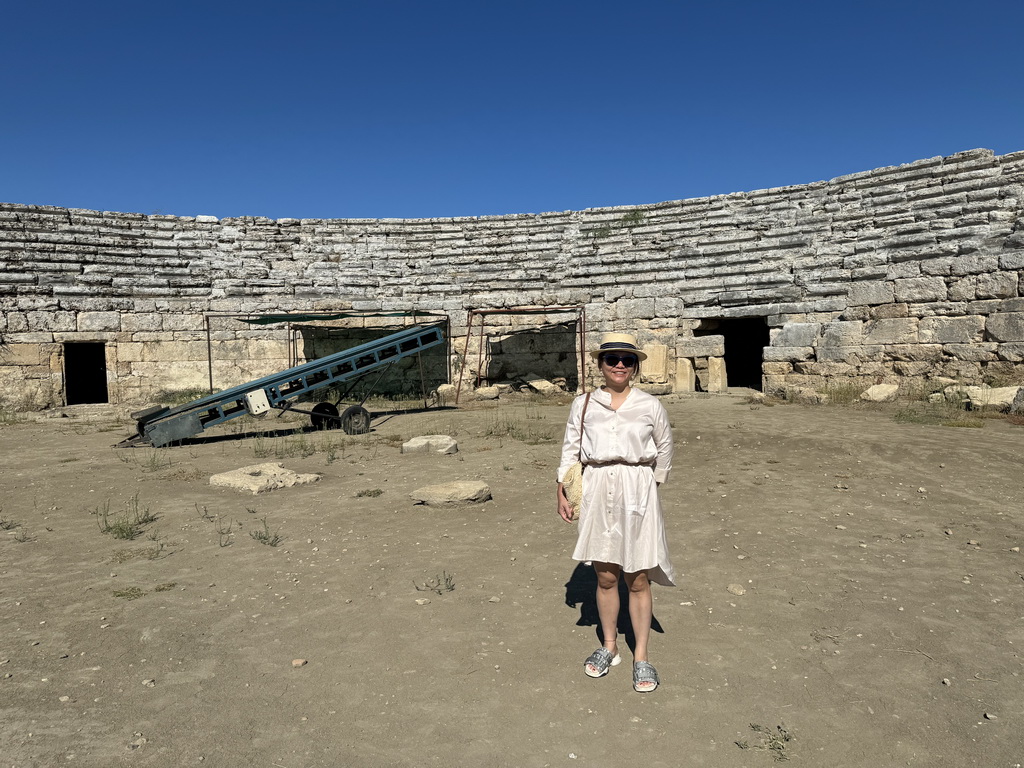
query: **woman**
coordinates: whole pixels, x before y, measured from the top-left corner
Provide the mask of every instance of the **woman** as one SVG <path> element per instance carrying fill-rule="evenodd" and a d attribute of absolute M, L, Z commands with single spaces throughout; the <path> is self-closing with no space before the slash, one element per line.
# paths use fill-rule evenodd
<path fill-rule="evenodd" d="M 664 523 L 656 487 L 668 478 L 673 451 L 671 429 L 665 409 L 656 398 L 629 385 L 645 356 L 631 334 L 604 333 L 600 347 L 591 352 L 606 383 L 599 390 L 576 398 L 570 410 L 558 474 L 557 498 L 558 514 L 567 522 L 573 521 L 573 511 L 560 480 L 577 460 L 584 462 L 582 502 L 580 506 L 578 541 L 572 558 L 593 564 L 598 579 L 597 602 L 604 645 L 585 660 L 585 673 L 591 677 L 601 677 L 620 662 L 616 634 L 619 605 L 618 579 L 622 572 L 629 591 L 629 613 L 635 636 L 633 683 L 636 692 L 651 692 L 659 686 L 659 676 L 647 657 L 652 615 L 651 582 L 674 587 L 674 572 L 668 554 Z"/>

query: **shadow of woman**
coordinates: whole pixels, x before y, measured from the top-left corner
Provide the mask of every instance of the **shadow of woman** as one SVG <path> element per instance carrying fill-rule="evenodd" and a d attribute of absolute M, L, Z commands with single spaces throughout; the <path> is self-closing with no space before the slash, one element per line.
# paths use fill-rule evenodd
<path fill-rule="evenodd" d="M 596 600 L 597 578 L 593 567 L 579 562 L 566 585 L 565 604 L 573 608 L 580 607 L 580 616 L 576 623 L 577 626 L 595 626 L 598 642 L 603 645 L 604 639 Z M 617 632 L 623 636 L 631 652 L 635 652 L 635 638 L 628 610 L 628 590 L 621 574 L 618 584 L 620 604 L 617 620 Z M 652 616 L 652 631 L 664 633 L 664 630 L 656 618 Z"/>

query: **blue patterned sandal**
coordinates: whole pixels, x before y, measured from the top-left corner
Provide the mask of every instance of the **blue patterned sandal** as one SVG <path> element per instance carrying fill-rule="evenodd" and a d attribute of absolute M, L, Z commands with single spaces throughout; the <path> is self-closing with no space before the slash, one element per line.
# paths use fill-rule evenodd
<path fill-rule="evenodd" d="M 633 669 L 633 686 L 635 691 L 641 693 L 652 692 L 659 686 L 660 682 L 657 672 L 653 665 L 645 661 L 634 662 Z"/>
<path fill-rule="evenodd" d="M 589 656 L 584 663 L 585 668 L 585 672 L 589 677 L 596 678 L 602 677 L 608 673 L 610 667 L 617 665 L 621 662 L 621 656 L 617 653 L 613 654 L 605 648 L 601 647 Z"/>

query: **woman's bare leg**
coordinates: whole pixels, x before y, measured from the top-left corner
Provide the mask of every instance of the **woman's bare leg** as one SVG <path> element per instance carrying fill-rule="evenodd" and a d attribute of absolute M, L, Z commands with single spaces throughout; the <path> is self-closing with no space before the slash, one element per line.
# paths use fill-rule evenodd
<path fill-rule="evenodd" d="M 619 576 L 621 568 L 616 564 L 594 562 L 593 566 L 597 575 L 598 583 L 596 598 L 602 633 L 604 647 L 613 653 L 617 653 L 617 622 L 620 606 L 618 587 Z"/>
<path fill-rule="evenodd" d="M 651 587 L 646 571 L 625 574 L 625 579 L 629 592 L 629 613 L 633 630 L 635 635 L 634 661 L 648 661 L 648 643 L 652 621 L 652 600 Z M 619 604 L 616 598 L 616 606 Z"/>

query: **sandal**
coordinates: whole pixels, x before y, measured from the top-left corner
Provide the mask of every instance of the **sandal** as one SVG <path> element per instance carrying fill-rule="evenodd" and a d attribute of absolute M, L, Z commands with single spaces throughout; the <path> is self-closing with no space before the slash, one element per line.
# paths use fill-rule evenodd
<path fill-rule="evenodd" d="M 633 686 L 635 691 L 641 693 L 652 692 L 659 686 L 660 682 L 657 672 L 653 665 L 645 661 L 634 662 L 633 669 Z"/>
<path fill-rule="evenodd" d="M 596 678 L 602 677 L 608 673 L 610 667 L 617 665 L 621 662 L 621 656 L 617 653 L 613 655 L 610 651 L 603 647 L 601 647 L 589 656 L 584 662 L 585 672 L 589 677 Z"/>

